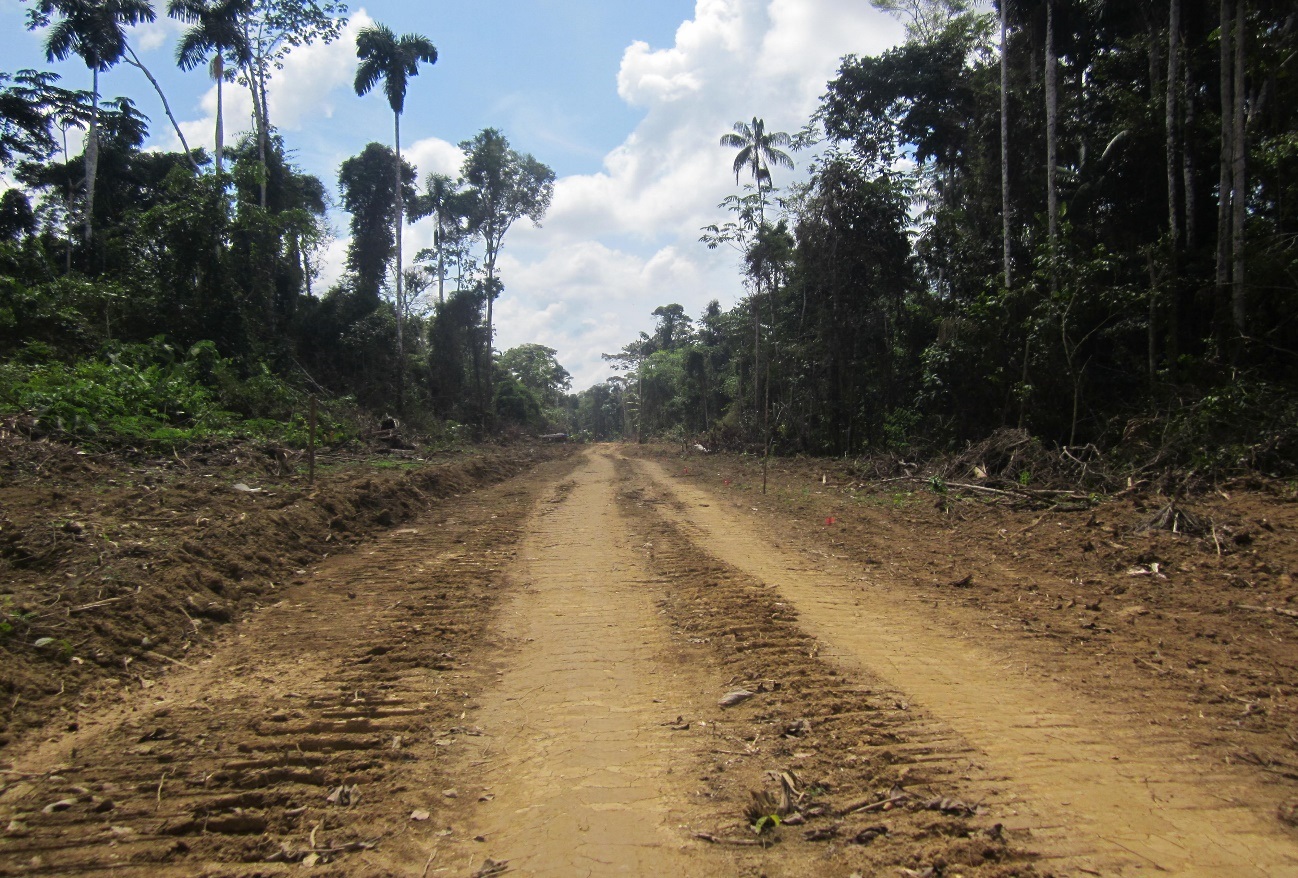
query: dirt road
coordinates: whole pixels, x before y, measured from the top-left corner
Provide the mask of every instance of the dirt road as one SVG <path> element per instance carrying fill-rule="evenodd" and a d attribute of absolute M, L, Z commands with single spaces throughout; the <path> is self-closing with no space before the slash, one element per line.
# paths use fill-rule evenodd
<path fill-rule="evenodd" d="M 734 504 L 717 505 L 711 494 L 673 484 L 661 465 L 643 461 L 642 472 L 680 502 L 677 509 L 698 541 L 723 561 L 773 584 L 799 611 L 806 629 L 825 643 L 835 662 L 881 675 L 947 723 L 976 749 L 993 778 L 979 798 L 998 799 L 1007 824 L 1032 829 L 1045 866 L 1085 867 L 1103 875 L 1159 871 L 1180 875 L 1270 876 L 1298 872 L 1298 847 L 1276 833 L 1273 823 L 1248 806 L 1248 791 L 1228 773 L 1197 767 L 1195 754 L 1142 723 L 1129 705 L 1098 704 L 1024 673 L 1022 666 L 980 646 L 976 639 L 936 628 L 904 585 L 828 559 L 810 568 L 801 554 L 777 548 L 734 512 Z"/>
<path fill-rule="evenodd" d="M 611 447 L 598 447 L 466 495 L 441 501 L 348 555 L 322 560 L 203 655 L 173 661 L 174 668 L 5 748 L 0 776 L 0 875 L 271 875 L 310 870 L 323 875 L 803 875 L 1060 876 L 1145 874 L 1275 876 L 1298 874 L 1298 838 L 1275 817 L 1275 792 L 1152 720 L 1143 692 L 1103 698 L 1042 673 L 1039 649 L 1008 637 L 990 641 L 950 612 L 937 612 L 898 568 L 833 556 L 782 519 L 760 518 L 744 499 Z"/>

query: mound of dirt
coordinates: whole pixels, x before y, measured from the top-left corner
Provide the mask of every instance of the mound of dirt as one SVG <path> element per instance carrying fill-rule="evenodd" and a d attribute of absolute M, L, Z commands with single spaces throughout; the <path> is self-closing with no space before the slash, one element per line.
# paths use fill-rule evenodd
<path fill-rule="evenodd" d="M 569 453 L 554 446 L 422 457 L 413 455 L 321 456 L 314 485 L 301 473 L 287 473 L 284 458 L 256 445 L 197 450 L 183 457 L 139 459 L 120 454 L 89 454 L 56 442 L 30 440 L 10 430 L 0 437 L 0 742 L 0 747 L 35 724 L 52 723 L 81 705 L 89 683 L 103 681 L 148 687 L 155 676 L 201 650 L 221 629 L 300 576 L 304 565 L 349 549 L 375 533 L 410 520 L 430 504 L 506 478 L 541 461 Z"/>

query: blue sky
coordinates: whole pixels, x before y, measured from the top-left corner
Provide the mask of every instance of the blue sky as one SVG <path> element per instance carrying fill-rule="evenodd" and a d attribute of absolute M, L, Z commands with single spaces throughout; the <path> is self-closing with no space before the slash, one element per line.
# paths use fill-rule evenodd
<path fill-rule="evenodd" d="M 454 145 L 488 126 L 502 129 L 515 147 L 548 163 L 558 175 L 554 205 L 540 228 L 519 224 L 506 237 L 501 264 L 504 292 L 497 304 L 498 350 L 531 341 L 555 347 L 579 390 L 611 374 L 599 354 L 616 350 L 651 325 L 656 306 L 677 301 L 695 316 L 715 297 L 728 307 L 741 294 L 736 255 L 697 244 L 700 226 L 723 219 L 715 205 L 734 189 L 733 153 L 717 143 L 734 121 L 761 115 L 771 130 L 795 131 L 804 124 L 843 53 L 876 53 L 899 40 L 902 28 L 862 0 L 484 0 L 468 3 L 373 0 L 351 5 L 349 30 L 337 44 L 296 51 L 271 85 L 271 116 L 301 166 L 335 189 L 338 164 L 373 140 L 391 143 L 392 116 L 381 93 L 358 99 L 352 90 L 355 31 L 373 21 L 429 37 L 439 50 L 439 61 L 410 82 L 402 126 L 403 148 L 423 176 L 434 170 L 454 174 L 461 159 Z M 134 34 L 132 42 L 161 83 L 192 145 L 210 145 L 215 89 L 202 71 L 182 74 L 171 61 L 180 25 L 162 18 Z M 25 3 L 0 0 L 0 70 L 45 66 L 41 35 L 24 28 Z M 178 144 L 144 76 L 122 65 L 102 78 L 105 95 L 128 94 L 151 119 L 155 145 L 172 149 Z M 322 286 L 338 275 L 346 245 L 346 215 L 338 214 Z M 250 103 L 242 89 L 226 88 L 227 133 L 246 126 Z M 56 66 L 68 87 L 88 87 L 89 75 L 78 61 Z M 406 233 L 407 254 L 431 243 L 431 229 L 421 222 Z"/>

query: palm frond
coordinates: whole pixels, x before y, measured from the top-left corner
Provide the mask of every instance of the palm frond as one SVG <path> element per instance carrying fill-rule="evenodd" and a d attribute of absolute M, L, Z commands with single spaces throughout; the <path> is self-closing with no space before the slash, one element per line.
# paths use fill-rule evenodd
<path fill-rule="evenodd" d="M 751 146 L 745 145 L 738 154 L 735 159 L 733 166 L 737 183 L 740 174 L 749 163 L 753 154 Z"/>
<path fill-rule="evenodd" d="M 191 23 L 201 20 L 208 9 L 204 0 L 170 0 L 167 7 L 168 16 L 183 22 Z"/>
<path fill-rule="evenodd" d="M 179 68 L 187 72 L 206 62 L 213 47 L 199 28 L 192 28 L 184 33 L 176 48 L 176 62 Z"/>
<path fill-rule="evenodd" d="M 66 17 L 53 24 L 47 35 L 45 46 L 48 61 L 53 62 L 66 60 L 72 53 L 77 52 L 81 41 L 75 27 Z"/>
<path fill-rule="evenodd" d="M 383 76 L 383 69 L 374 61 L 367 60 L 359 64 L 354 83 L 354 87 L 358 96 L 364 96 L 372 89 Z"/>

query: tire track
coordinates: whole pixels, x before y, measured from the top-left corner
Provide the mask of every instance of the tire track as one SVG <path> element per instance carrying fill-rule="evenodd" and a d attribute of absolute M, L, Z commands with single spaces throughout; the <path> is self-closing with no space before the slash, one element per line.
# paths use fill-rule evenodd
<path fill-rule="evenodd" d="M 721 843 L 753 844 L 754 795 L 770 794 L 779 803 L 787 781 L 790 802 L 765 805 L 780 821 L 765 828 L 766 849 L 741 848 L 735 873 L 775 876 L 891 874 L 899 868 L 966 877 L 1037 875 L 1019 837 L 1004 829 L 1002 809 L 992 794 L 979 802 L 975 780 L 983 777 L 967 744 L 946 725 L 907 703 L 909 697 L 866 673 L 845 674 L 821 655 L 822 644 L 800 626 L 798 612 L 767 584 L 719 560 L 681 528 L 657 491 L 632 475 L 630 464 L 620 461 L 624 482 L 621 503 L 652 570 L 660 576 L 659 602 L 679 644 L 693 644 L 694 660 L 719 666 L 728 688 L 751 691 L 750 698 L 726 710 L 709 703 L 689 733 L 700 743 L 700 824 Z"/>
<path fill-rule="evenodd" d="M 631 550 L 615 504 L 613 465 L 606 453 L 588 453 L 568 486 L 534 522 L 512 575 L 525 585 L 501 612 L 501 632 L 516 645 L 505 661 L 498 685 L 486 693 L 473 721 L 482 727 L 482 736 L 470 738 L 464 775 L 476 775 L 474 792 L 480 794 L 471 829 L 494 862 L 508 862 L 512 874 L 547 876 L 681 874 L 716 875 L 714 857 L 677 828 L 688 794 L 687 777 L 677 770 L 691 762 L 688 744 L 663 722 L 688 711 L 699 684 L 690 669 L 661 662 L 668 640 L 652 602 L 646 574 Z M 458 855 L 474 866 L 483 854 L 462 848 Z"/>
<path fill-rule="evenodd" d="M 388 533 L 357 553 L 327 561 L 314 570 L 309 582 L 285 591 L 283 600 L 261 611 L 208 661 L 157 682 L 141 678 L 143 690 L 124 697 L 122 707 L 19 758 L 0 778 L 0 875 L 273 875 L 315 865 L 317 874 L 376 875 L 405 874 L 437 847 L 431 821 L 411 823 L 412 810 L 443 817 L 449 806 L 436 791 L 446 786 L 445 755 L 460 746 L 464 730 L 459 719 L 484 681 L 476 653 L 487 644 L 502 575 L 542 480 L 507 482 L 426 514 L 413 525 Z M 542 466 L 555 475 L 571 467 L 570 462 Z"/>
<path fill-rule="evenodd" d="M 1247 806 L 1244 792 L 1229 773 L 1197 771 L 1195 756 L 1170 739 L 1159 739 L 1121 706 L 1105 709 L 1051 685 L 1021 677 L 974 642 L 932 627 L 912 600 L 897 598 L 888 582 L 875 580 L 862 588 L 846 584 L 864 576 L 829 562 L 811 569 L 803 557 L 773 547 L 701 490 L 672 482 L 660 465 L 636 460 L 635 468 L 680 501 L 675 514 L 716 556 L 774 586 L 797 610 L 804 626 L 830 647 L 835 661 L 847 669 L 868 669 L 909 694 L 973 745 L 995 778 L 990 785 L 1012 792 L 1019 815 L 1014 824 L 1032 830 L 1052 866 L 1070 874 L 1132 875 L 1161 872 L 1190 876 L 1271 876 L 1298 873 L 1298 845 Z"/>

